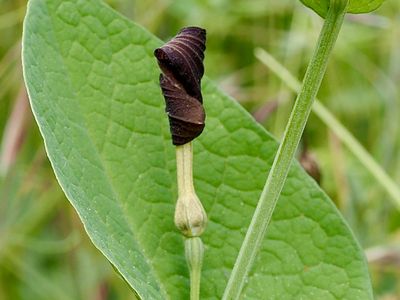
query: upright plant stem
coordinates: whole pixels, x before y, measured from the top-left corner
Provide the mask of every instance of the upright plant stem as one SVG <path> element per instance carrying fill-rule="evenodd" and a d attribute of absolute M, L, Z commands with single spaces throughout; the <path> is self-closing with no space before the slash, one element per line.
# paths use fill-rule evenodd
<path fill-rule="evenodd" d="M 313 101 L 318 91 L 325 72 L 328 60 L 341 28 L 348 3 L 348 0 L 331 0 L 329 10 L 327 15 L 319 38 L 318 43 L 305 75 L 300 93 L 297 98 L 288 123 L 285 132 L 284 136 L 276 155 L 270 172 L 260 198 L 255 212 L 243 243 L 233 269 L 222 299 L 238 299 L 249 271 L 254 261 L 254 259 L 259 249 L 278 199 L 284 184 L 311 109 Z"/>
<path fill-rule="evenodd" d="M 400 188 L 396 183 L 363 146 L 339 120 L 317 99 L 315 99 L 312 109 L 316 115 L 340 140 L 368 171 L 386 191 L 393 201 L 394 205 L 400 210 Z M 299 92 L 301 88 L 301 83 L 279 62 L 267 52 L 264 50 L 259 48 L 254 51 L 257 58 L 277 75 L 293 91 Z"/>

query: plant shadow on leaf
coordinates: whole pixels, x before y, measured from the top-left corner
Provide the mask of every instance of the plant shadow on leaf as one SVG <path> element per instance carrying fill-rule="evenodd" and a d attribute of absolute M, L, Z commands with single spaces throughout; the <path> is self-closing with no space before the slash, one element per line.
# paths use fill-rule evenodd
<path fill-rule="evenodd" d="M 32 108 L 45 142 L 47 152 L 60 185 L 82 220 L 89 237 L 142 299 L 188 299 L 189 281 L 181 236 L 173 224 L 174 203 L 176 198 L 174 148 L 171 143 L 164 103 L 158 84 L 159 71 L 152 51 L 162 43 L 141 27 L 130 22 L 99 1 L 30 0 L 24 27 L 23 50 L 24 74 L 28 89 Z M 310 299 L 372 299 L 369 276 L 362 251 L 341 216 L 328 198 L 295 162 L 290 172 L 264 243 L 243 293 L 243 299 L 265 299 L 267 291 L 270 299 L 290 299 L 294 297 Z M 206 128 L 202 136 L 195 142 L 194 171 L 196 190 L 203 201 L 209 217 L 209 223 L 204 235 L 205 251 L 201 295 L 201 299 L 217 299 L 221 297 L 277 148 L 277 143 L 243 108 L 216 88 L 209 80 L 205 79 L 203 86 L 204 105 L 207 112 Z"/>

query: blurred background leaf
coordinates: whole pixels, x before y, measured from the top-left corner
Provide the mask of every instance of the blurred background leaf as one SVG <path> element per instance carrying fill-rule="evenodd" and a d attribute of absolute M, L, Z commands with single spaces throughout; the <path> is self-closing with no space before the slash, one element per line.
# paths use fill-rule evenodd
<path fill-rule="evenodd" d="M 3 173 L 0 185 L 0 299 L 57 299 L 61 290 L 65 299 L 134 299 L 130 290 L 86 238 L 81 225 L 59 188 L 46 158 L 40 136 L 27 106 L 22 104 L 24 96 L 20 62 L 21 25 L 26 7 L 26 0 L 0 0 L 0 96 L 1 168 Z M 246 0 L 108 0 L 111 6 L 165 40 L 171 37 L 182 27 L 188 25 L 200 25 L 208 29 L 206 74 L 256 116 L 259 121 L 279 139 L 282 135 L 294 96 L 283 83 L 254 57 L 254 48 L 264 48 L 281 62 L 298 78 L 302 78 L 321 24 L 321 18 L 297 1 Z M 400 184 L 400 100 L 398 83 L 400 79 L 400 1 L 384 1 L 379 11 L 364 15 L 348 15 L 319 95 L 320 99 L 358 139 L 395 181 Z M 388 196 L 359 162 L 316 117 L 312 116 L 306 129 L 303 148 L 315 158 L 321 174 L 321 184 L 343 213 L 365 250 L 368 257 L 377 299 L 400 299 L 400 215 L 394 208 Z M 12 134 L 7 133 L 7 125 L 15 121 L 20 129 Z"/>

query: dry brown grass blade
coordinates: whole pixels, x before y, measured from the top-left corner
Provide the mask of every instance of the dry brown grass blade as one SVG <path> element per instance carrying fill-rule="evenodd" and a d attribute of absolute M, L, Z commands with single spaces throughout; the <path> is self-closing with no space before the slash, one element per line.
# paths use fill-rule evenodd
<path fill-rule="evenodd" d="M 28 98 L 27 93 L 23 86 L 17 96 L 13 109 L 8 119 L 4 130 L 3 135 L 1 146 L 0 159 L 0 174 L 4 176 L 15 161 L 18 153 L 24 140 L 28 121 L 31 117 Z"/>

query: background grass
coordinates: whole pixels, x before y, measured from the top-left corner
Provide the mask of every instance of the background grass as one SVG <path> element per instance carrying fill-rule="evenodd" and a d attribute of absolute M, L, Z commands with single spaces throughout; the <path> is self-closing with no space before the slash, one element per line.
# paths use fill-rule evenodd
<path fill-rule="evenodd" d="M 20 47 L 22 24 L 26 6 L 26 0 L 0 0 L 0 128 L 1 136 L 0 163 L 0 299 L 135 299 L 129 289 L 89 241 L 78 218 L 58 186 L 45 154 L 43 144 L 29 107 L 21 73 Z M 297 77 L 302 78 L 321 25 L 321 19 L 295 0 L 153 0 L 149 1 L 109 0 L 111 6 L 165 40 L 170 39 L 182 26 L 197 25 L 207 28 L 208 36 L 206 62 L 206 75 L 218 82 L 221 88 L 234 97 L 279 139 L 282 135 L 295 95 L 266 67 L 253 56 L 255 48 L 260 47 L 268 51 Z M 348 15 L 319 94 L 320 99 L 339 120 L 349 129 L 396 183 L 400 184 L 400 1 L 388 0 L 377 12 L 366 15 Z M 308 124 L 299 155 L 306 166 L 310 166 L 316 177 L 319 169 L 322 187 L 336 203 L 364 248 L 369 261 L 376 299 L 400 299 L 400 215 L 389 196 L 359 161 L 319 119 L 312 115 Z"/>

